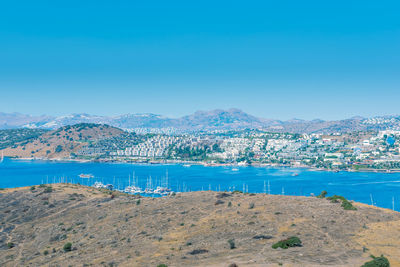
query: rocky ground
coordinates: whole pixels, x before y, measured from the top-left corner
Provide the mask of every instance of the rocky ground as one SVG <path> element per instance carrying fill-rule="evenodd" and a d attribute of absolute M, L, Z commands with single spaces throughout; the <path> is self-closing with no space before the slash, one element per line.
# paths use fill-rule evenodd
<path fill-rule="evenodd" d="M 326 199 L 258 194 L 203 192 L 181 193 L 174 196 L 159 198 L 143 198 L 76 185 L 59 184 L 41 187 L 0 190 L 0 266 L 157 266 L 164 263 L 168 266 L 228 266 L 233 263 L 242 266 L 358 266 L 369 260 L 370 255 L 385 255 L 393 266 L 400 266 L 400 213 L 356 203 L 357 210 L 344 210 L 340 203 L 332 203 Z M 291 236 L 297 236 L 302 240 L 302 246 L 285 249 L 272 249 L 272 244 Z M 71 248 L 64 247 L 67 243 L 71 243 Z"/>

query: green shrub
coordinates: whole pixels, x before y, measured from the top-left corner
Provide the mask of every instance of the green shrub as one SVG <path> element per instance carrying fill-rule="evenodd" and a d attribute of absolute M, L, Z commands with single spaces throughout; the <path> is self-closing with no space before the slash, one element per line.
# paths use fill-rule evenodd
<path fill-rule="evenodd" d="M 10 249 L 16 246 L 15 245 L 13 242 L 9 242 L 8 244 L 7 242 L 7 247 Z"/>
<path fill-rule="evenodd" d="M 31 186 L 30 190 L 33 191 L 36 189 L 35 186 Z"/>
<path fill-rule="evenodd" d="M 249 209 L 253 209 L 255 206 L 255 204 L 254 203 L 250 203 L 249 205 Z"/>
<path fill-rule="evenodd" d="M 228 242 L 230 249 L 235 249 L 236 248 L 235 244 L 234 239 L 230 239 L 229 241 L 228 239 Z"/>
<path fill-rule="evenodd" d="M 169 267 L 165 264 L 160 264 L 158 265 L 156 266 L 158 267 Z"/>
<path fill-rule="evenodd" d="M 370 256 L 374 259 L 368 262 L 367 262 L 360 267 L 390 267 L 390 264 L 387 258 L 382 255 L 380 257 L 376 257 L 372 255 Z"/>
<path fill-rule="evenodd" d="M 55 148 L 55 152 L 58 153 L 62 152 L 63 151 L 63 147 L 60 145 L 59 145 Z"/>
<path fill-rule="evenodd" d="M 347 201 L 343 201 L 341 206 L 345 209 L 343 210 L 357 210 L 357 208 L 353 206 L 350 202 L 346 200 Z"/>
<path fill-rule="evenodd" d="M 48 250 L 46 250 L 42 253 L 45 255 L 48 255 L 49 254 Z"/>
<path fill-rule="evenodd" d="M 294 236 L 280 241 L 272 245 L 272 248 L 275 249 L 279 248 L 286 249 L 290 247 L 297 247 L 302 245 L 302 244 L 301 240 L 297 237 Z"/>
<path fill-rule="evenodd" d="M 136 202 L 136 205 L 140 205 L 141 202 L 139 198 Z"/>
<path fill-rule="evenodd" d="M 46 187 L 44 191 L 42 192 L 47 193 L 51 193 L 53 191 L 52 188 L 53 187 L 48 187 L 50 186 Z"/>
<path fill-rule="evenodd" d="M 317 198 L 325 198 L 327 194 L 327 190 L 326 192 L 325 190 L 321 192 L 320 195 L 317 196 Z"/>
<path fill-rule="evenodd" d="M 352 205 L 347 199 L 342 196 L 336 195 L 335 195 L 331 197 L 327 197 L 327 199 L 331 201 L 333 203 L 338 203 L 340 200 L 342 203 L 341 207 L 342 206 L 345 210 L 357 210 L 357 208 Z"/>
<path fill-rule="evenodd" d="M 340 199 L 341 202 L 342 201 L 346 201 L 346 199 L 342 196 L 336 195 L 332 195 L 334 196 L 328 197 L 326 198 L 331 201 L 333 203 L 338 203 Z"/>
<path fill-rule="evenodd" d="M 67 243 L 63 246 L 63 250 L 66 252 L 68 252 L 72 250 L 72 243 L 69 242 Z"/>

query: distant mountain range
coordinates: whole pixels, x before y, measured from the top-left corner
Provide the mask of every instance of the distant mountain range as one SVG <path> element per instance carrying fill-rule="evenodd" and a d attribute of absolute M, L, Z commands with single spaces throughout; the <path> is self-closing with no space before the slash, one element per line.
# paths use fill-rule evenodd
<path fill-rule="evenodd" d="M 229 130 L 252 129 L 259 129 L 276 132 L 309 133 L 324 133 L 345 132 L 365 130 L 400 129 L 400 116 L 385 116 L 369 118 L 355 117 L 348 119 L 333 121 L 326 121 L 317 119 L 311 121 L 296 119 L 285 121 L 270 119 L 259 118 L 248 114 L 238 109 L 223 110 L 217 109 L 209 111 L 198 111 L 193 114 L 179 118 L 169 118 L 159 115 L 149 113 L 143 114 L 129 114 L 111 117 L 109 116 L 100 116 L 85 114 L 73 114 L 59 117 L 45 116 L 33 116 L 17 113 L 0 113 L 0 129 L 25 128 L 55 129 L 63 126 L 81 123 L 92 123 L 105 124 L 124 129 L 148 128 L 153 129 L 162 129 L 169 128 L 184 132 L 201 131 Z"/>

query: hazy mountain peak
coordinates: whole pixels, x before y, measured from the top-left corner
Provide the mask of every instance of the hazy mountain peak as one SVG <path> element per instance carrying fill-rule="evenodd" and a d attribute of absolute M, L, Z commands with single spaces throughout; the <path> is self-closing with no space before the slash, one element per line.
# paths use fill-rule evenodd
<path fill-rule="evenodd" d="M 343 132 L 365 130 L 378 130 L 385 129 L 400 128 L 400 123 L 397 116 L 377 116 L 369 119 L 358 116 L 343 120 L 331 121 L 326 121 L 319 119 L 308 121 L 296 118 L 286 121 L 261 118 L 256 117 L 236 108 L 228 109 L 217 109 L 205 111 L 199 110 L 192 114 L 178 118 L 169 118 L 161 115 L 149 113 L 141 113 L 125 114 L 117 116 L 102 116 L 92 115 L 85 113 L 75 113 L 63 116 L 56 117 L 44 116 L 33 116 L 17 113 L 8 113 L 0 112 L 0 129 L 17 128 L 31 128 L 54 129 L 64 126 L 82 123 L 86 123 L 107 124 L 124 129 L 147 128 L 161 129 L 162 128 L 172 128 L 180 131 L 217 130 L 262 129 L 269 131 L 273 131 L 302 133 L 323 132 L 327 133 L 332 132 Z"/>

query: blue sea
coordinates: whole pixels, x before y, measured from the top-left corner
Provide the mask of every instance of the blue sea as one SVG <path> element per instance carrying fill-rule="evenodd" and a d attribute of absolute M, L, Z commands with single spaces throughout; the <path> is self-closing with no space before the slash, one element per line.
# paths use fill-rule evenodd
<path fill-rule="evenodd" d="M 400 173 L 378 173 L 336 172 L 315 171 L 306 169 L 259 167 L 212 167 L 196 165 L 188 166 L 178 165 L 146 165 L 122 163 L 95 163 L 57 162 L 33 160 L 13 160 L 5 158 L 0 165 L 0 188 L 7 188 L 25 186 L 64 181 L 88 185 L 92 185 L 97 181 L 107 184 L 112 184 L 117 188 L 122 189 L 135 182 L 144 189 L 151 179 L 152 187 L 165 186 L 168 182 L 168 187 L 176 192 L 205 190 L 228 191 L 237 190 L 258 193 L 265 192 L 269 190 L 271 194 L 300 195 L 304 196 L 317 195 L 323 190 L 328 191 L 328 195 L 338 194 L 352 200 L 368 204 L 373 204 L 380 207 L 394 209 L 400 212 Z M 93 174 L 94 178 L 79 178 L 80 173 Z"/>

